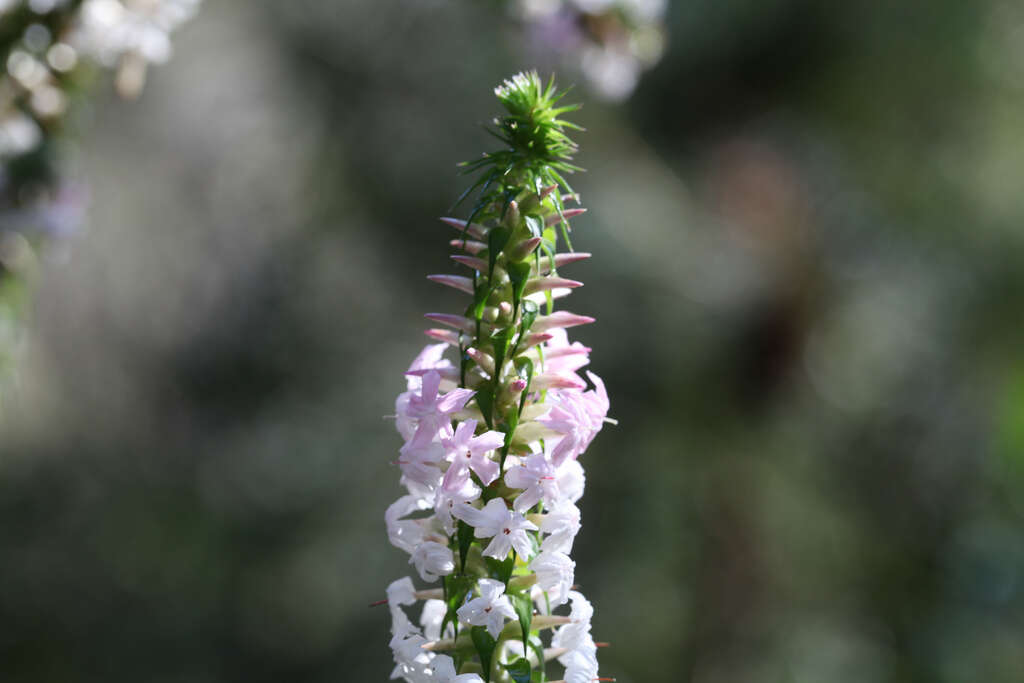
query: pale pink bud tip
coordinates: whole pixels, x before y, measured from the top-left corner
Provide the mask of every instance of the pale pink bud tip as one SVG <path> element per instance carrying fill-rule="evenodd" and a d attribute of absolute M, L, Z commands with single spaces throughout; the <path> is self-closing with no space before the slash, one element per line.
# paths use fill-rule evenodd
<path fill-rule="evenodd" d="M 552 339 L 553 335 L 546 333 L 530 333 L 524 338 L 520 348 L 524 350 L 536 345 L 543 343 Z"/>
<path fill-rule="evenodd" d="M 459 337 L 457 333 L 453 331 L 444 329 L 432 328 L 425 331 L 427 336 L 450 345 L 455 346 L 459 346 Z"/>
<path fill-rule="evenodd" d="M 460 231 L 478 238 L 483 238 L 486 233 L 486 228 L 477 224 L 469 224 L 465 221 L 451 217 L 443 217 L 439 220 Z"/>
<path fill-rule="evenodd" d="M 466 349 L 466 354 L 471 358 L 482 368 L 489 373 L 493 373 L 494 369 L 494 362 L 492 357 L 485 353 L 475 348 L 470 347 Z"/>
<path fill-rule="evenodd" d="M 464 276 L 449 275 L 443 274 L 427 275 L 428 280 L 471 294 L 474 292 L 472 279 Z"/>
<path fill-rule="evenodd" d="M 546 187 L 542 188 L 541 193 L 537 196 L 542 200 L 548 196 L 552 192 L 558 188 L 558 184 L 553 184 Z"/>
<path fill-rule="evenodd" d="M 532 330 L 536 332 L 543 332 L 552 329 L 572 327 L 596 322 L 594 318 L 576 314 L 565 311 L 558 311 L 549 315 L 538 317 L 533 325 Z"/>
<path fill-rule="evenodd" d="M 439 323 L 462 330 L 471 334 L 474 330 L 474 325 L 472 321 L 462 316 L 452 314 L 436 313 L 427 313 L 424 317 Z"/>
<path fill-rule="evenodd" d="M 554 260 L 557 268 L 567 264 L 587 259 L 591 257 L 591 254 L 586 252 L 569 252 L 566 253 L 555 254 Z"/>
<path fill-rule="evenodd" d="M 482 259 L 473 256 L 451 255 L 450 258 L 459 263 L 467 266 L 475 270 L 483 272 L 488 270 L 488 263 Z"/>
<path fill-rule="evenodd" d="M 470 240 L 453 239 L 455 240 L 450 240 L 449 245 L 454 248 L 461 249 L 471 254 L 476 254 L 485 249 L 488 246 L 482 242 Z"/>
<path fill-rule="evenodd" d="M 548 217 L 545 222 L 549 226 L 559 223 L 563 218 L 567 220 L 586 212 L 588 209 L 582 208 L 565 209 L 561 215 L 556 214 Z"/>
<path fill-rule="evenodd" d="M 576 288 L 584 286 L 582 282 L 559 277 L 545 277 L 532 279 L 528 282 L 525 288 L 525 293 L 527 294 L 559 288 Z"/>
<path fill-rule="evenodd" d="M 527 380 L 520 378 L 518 378 L 509 383 L 509 388 L 510 392 L 514 394 L 518 394 L 525 390 L 527 386 Z"/>

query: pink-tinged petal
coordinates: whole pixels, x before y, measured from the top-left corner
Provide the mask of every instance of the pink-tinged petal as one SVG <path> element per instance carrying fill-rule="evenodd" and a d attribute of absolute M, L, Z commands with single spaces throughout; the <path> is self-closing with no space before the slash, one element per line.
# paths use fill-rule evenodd
<path fill-rule="evenodd" d="M 575 288 L 582 287 L 584 283 L 577 281 L 553 276 L 549 277 L 535 278 L 528 281 L 524 290 L 526 294 L 552 290 L 558 288 L 566 288 L 570 289 Z"/>
<path fill-rule="evenodd" d="M 587 371 L 587 376 L 594 385 L 597 395 L 605 405 L 609 405 L 608 397 L 605 385 L 602 379 L 597 375 L 591 371 Z"/>
<path fill-rule="evenodd" d="M 406 376 L 423 376 L 429 372 L 438 372 L 443 380 L 453 381 L 457 383 L 459 379 L 459 372 L 457 368 L 451 367 L 441 367 L 434 369 L 428 369 L 410 370 L 405 373 Z"/>
<path fill-rule="evenodd" d="M 483 239 L 485 237 L 487 230 L 485 227 L 478 224 L 469 224 L 465 221 L 451 217 L 442 217 L 440 220 L 444 223 L 456 229 L 461 232 L 465 232 L 474 237 Z"/>
<path fill-rule="evenodd" d="M 557 311 L 549 315 L 539 316 L 534 323 L 531 329 L 535 333 L 544 332 L 553 328 L 563 328 L 572 327 L 595 322 L 595 318 L 576 314 L 566 311 Z"/>
<path fill-rule="evenodd" d="M 525 488 L 524 492 L 514 500 L 514 508 L 516 512 L 523 513 L 536 505 L 542 499 L 542 492 L 540 487 L 532 486 L 528 488 L 521 486 L 515 486 L 515 488 Z M 507 482 L 507 476 L 506 474 L 506 484 Z"/>
<path fill-rule="evenodd" d="M 443 414 L 449 414 L 458 410 L 462 409 L 465 405 L 476 392 L 472 390 L 459 388 L 461 389 L 454 389 L 446 394 L 438 401 L 437 406 L 439 412 Z"/>
<path fill-rule="evenodd" d="M 576 342 L 574 345 L 569 346 L 553 347 L 549 346 L 545 348 L 544 355 L 545 360 L 549 360 L 561 358 L 568 356 L 579 355 L 585 355 L 590 353 L 592 349 Z"/>
<path fill-rule="evenodd" d="M 546 333 L 536 332 L 530 332 L 522 341 L 518 349 L 522 351 L 548 341 L 552 339 L 552 335 Z"/>
<path fill-rule="evenodd" d="M 440 373 L 435 370 L 430 370 L 422 377 L 422 387 L 420 396 L 424 402 L 431 402 L 437 395 L 441 379 Z"/>
<path fill-rule="evenodd" d="M 458 447 L 465 448 L 473 437 L 478 421 L 474 419 L 467 419 L 459 424 L 456 430 L 453 438 L 449 443 Z"/>
<path fill-rule="evenodd" d="M 481 482 L 486 486 L 493 482 L 498 476 L 500 472 L 500 468 L 499 464 L 485 457 L 482 457 L 474 459 L 471 465 L 472 468 L 480 478 Z"/>
<path fill-rule="evenodd" d="M 446 349 L 446 345 L 442 344 L 434 344 L 427 346 L 419 353 L 410 366 L 408 370 L 413 370 L 431 368 L 449 364 L 449 362 L 442 357 Z"/>
<path fill-rule="evenodd" d="M 471 254 L 476 254 L 487 248 L 486 244 L 482 242 L 471 240 L 453 239 L 455 240 L 450 240 L 449 244 L 451 247 L 463 250 Z"/>
<path fill-rule="evenodd" d="M 454 462 L 445 473 L 442 483 L 442 487 L 446 493 L 452 494 L 463 489 L 469 479 L 469 470 L 458 462 Z"/>
<path fill-rule="evenodd" d="M 471 278 L 463 276 L 439 274 L 428 275 L 427 279 L 433 282 L 447 286 L 466 293 L 474 294 L 473 282 Z"/>
<path fill-rule="evenodd" d="M 427 336 L 445 343 L 452 346 L 459 346 L 459 337 L 458 333 L 450 330 L 433 328 L 424 331 Z"/>
<path fill-rule="evenodd" d="M 502 432 L 498 431 L 488 431 L 481 435 L 472 439 L 470 443 L 474 451 L 484 452 L 504 447 L 506 435 Z"/>
<path fill-rule="evenodd" d="M 582 390 L 586 389 L 586 383 L 580 378 L 574 374 L 564 373 L 543 373 L 534 377 L 531 384 L 532 388 L 539 391 L 555 388 L 560 389 Z"/>
<path fill-rule="evenodd" d="M 567 209 L 563 211 L 561 217 L 557 214 L 550 216 L 546 219 L 546 225 L 549 226 L 555 225 L 561 221 L 563 217 L 567 220 L 587 212 L 587 208 L 574 208 L 572 209 Z"/>
<path fill-rule="evenodd" d="M 482 259 L 472 256 L 454 255 L 450 255 L 451 259 L 474 270 L 482 272 L 488 271 L 488 263 Z"/>
<path fill-rule="evenodd" d="M 505 484 L 514 489 L 525 489 L 531 486 L 536 481 L 536 477 L 530 474 L 528 470 L 522 466 L 515 466 L 508 469 L 504 476 Z"/>
<path fill-rule="evenodd" d="M 453 516 L 480 530 L 484 526 L 488 519 L 487 515 L 483 511 L 478 509 L 467 503 L 461 502 L 457 502 L 452 507 L 452 512 Z"/>
<path fill-rule="evenodd" d="M 436 322 L 450 326 L 468 333 L 473 333 L 474 329 L 474 322 L 462 316 L 452 314 L 436 313 L 428 313 L 423 316 Z"/>

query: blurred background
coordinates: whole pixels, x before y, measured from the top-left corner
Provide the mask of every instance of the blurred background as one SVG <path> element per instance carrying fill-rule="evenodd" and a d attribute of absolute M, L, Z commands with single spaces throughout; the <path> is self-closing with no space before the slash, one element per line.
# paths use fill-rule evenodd
<path fill-rule="evenodd" d="M 480 0 L 210 0 L 174 37 L 174 59 L 152 70 L 138 102 L 123 102 L 108 84 L 79 109 L 64 158 L 69 174 L 89 187 L 88 225 L 53 251 L 40 272 L 19 395 L 4 415 L 0 457 L 0 669 L 4 682 L 39 681 L 384 681 L 391 671 L 387 611 L 369 608 L 390 581 L 413 572 L 384 534 L 383 509 L 401 493 L 392 461 L 401 441 L 387 418 L 409 362 L 425 343 L 423 311 L 456 311 L 461 299 L 423 278 L 450 269 L 442 216 L 466 184 L 454 165 L 493 147 L 481 125 L 497 112 L 492 86 L 524 67 L 556 72 L 582 103 L 579 163 L 589 170 L 571 180 L 591 211 L 574 222 L 574 247 L 595 254 L 567 275 L 585 281 L 568 306 L 599 321 L 573 335 L 593 348 L 591 368 L 606 379 L 614 418 L 584 457 L 588 477 L 575 578 L 594 605 L 603 674 L 624 683 L 1024 681 L 1024 89 L 1024 5 L 1004 0 L 831 3 L 811 0 L 679 0 L 669 5 L 642 74 L 581 60 L 500 2 Z"/>

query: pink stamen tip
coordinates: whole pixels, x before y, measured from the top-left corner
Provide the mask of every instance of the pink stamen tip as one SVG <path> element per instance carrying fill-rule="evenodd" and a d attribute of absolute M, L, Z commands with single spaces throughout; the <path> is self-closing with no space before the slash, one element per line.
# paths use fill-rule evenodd
<path fill-rule="evenodd" d="M 388 603 L 388 599 L 384 599 L 384 600 L 377 601 L 372 603 L 370 603 L 369 607 L 374 607 L 386 604 Z"/>

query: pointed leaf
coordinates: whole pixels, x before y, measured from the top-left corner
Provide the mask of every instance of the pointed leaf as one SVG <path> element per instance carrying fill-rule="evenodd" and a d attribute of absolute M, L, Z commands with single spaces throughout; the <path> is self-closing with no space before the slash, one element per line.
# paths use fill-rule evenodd
<path fill-rule="evenodd" d="M 532 671 L 529 661 L 521 657 L 510 664 L 502 664 L 503 668 L 507 671 L 512 679 L 516 683 L 531 683 L 531 677 Z"/>
<path fill-rule="evenodd" d="M 474 529 L 468 524 L 462 520 L 458 520 L 457 532 L 460 560 L 460 573 L 465 573 L 465 565 L 469 548 L 472 542 L 474 534 Z"/>
<path fill-rule="evenodd" d="M 504 560 L 498 560 L 491 557 L 486 557 L 485 560 L 491 577 L 507 585 L 511 576 L 514 566 L 516 555 L 513 550 Z"/>
<path fill-rule="evenodd" d="M 485 681 L 490 682 L 491 662 L 496 643 L 496 640 L 490 635 L 485 627 L 481 626 L 473 626 L 471 629 L 471 639 L 479 657 L 483 670 L 483 676 Z"/>
<path fill-rule="evenodd" d="M 524 653 L 529 645 L 529 637 L 532 620 L 533 603 L 527 590 L 526 594 L 521 593 L 515 594 L 509 596 L 520 622 L 524 647 Z"/>

